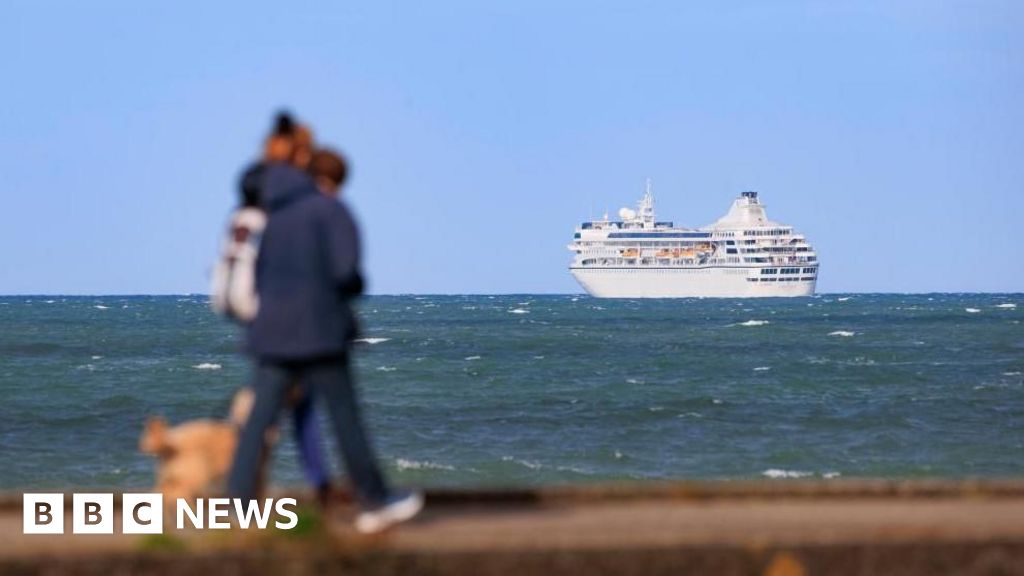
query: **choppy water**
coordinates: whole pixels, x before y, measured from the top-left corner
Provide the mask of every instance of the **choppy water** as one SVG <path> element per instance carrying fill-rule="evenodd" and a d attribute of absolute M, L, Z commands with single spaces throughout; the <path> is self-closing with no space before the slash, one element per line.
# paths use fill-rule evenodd
<path fill-rule="evenodd" d="M 358 371 L 370 422 L 382 460 L 397 481 L 430 485 L 494 485 L 634 479 L 895 476 L 996 476 L 1024 474 L 1024 295 L 828 295 L 805 299 L 743 300 L 609 301 L 577 296 L 382 296 L 363 299 L 364 341 L 358 347 Z M 163 413 L 173 421 L 223 415 L 229 395 L 249 374 L 237 330 L 208 311 L 205 297 L 4 297 L 0 307 L 0 487 L 143 486 L 152 482 L 152 461 L 135 450 L 144 416 Z M 286 435 L 279 447 L 273 477 L 279 483 L 301 483 L 292 440 Z"/>

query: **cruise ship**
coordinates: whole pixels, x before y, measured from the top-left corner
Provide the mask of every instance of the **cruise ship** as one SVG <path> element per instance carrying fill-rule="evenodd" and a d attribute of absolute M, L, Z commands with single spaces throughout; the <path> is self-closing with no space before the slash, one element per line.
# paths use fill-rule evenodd
<path fill-rule="evenodd" d="M 636 209 L 623 208 L 619 211 L 620 221 L 609 220 L 607 214 L 600 220 L 584 222 L 575 229 L 574 240 L 568 247 L 575 255 L 569 271 L 591 296 L 607 298 L 754 297 L 785 297 L 814 295 L 819 264 L 816 253 L 805 237 L 790 226 L 769 220 L 757 192 L 742 192 L 725 215 L 714 223 L 700 228 L 675 227 L 672 222 L 656 221 L 653 200 L 649 181 L 646 190 Z"/>

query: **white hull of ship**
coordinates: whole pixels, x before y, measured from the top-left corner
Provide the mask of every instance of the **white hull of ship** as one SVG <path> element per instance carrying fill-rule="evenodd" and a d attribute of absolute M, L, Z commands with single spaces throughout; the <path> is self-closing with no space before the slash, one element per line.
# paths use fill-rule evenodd
<path fill-rule="evenodd" d="M 602 298 L 671 298 L 704 297 L 739 298 L 764 297 L 789 297 L 812 296 L 815 291 L 816 280 L 804 281 L 761 281 L 760 269 L 725 267 L 683 268 L 607 268 L 595 267 L 581 268 L 573 267 L 571 273 L 590 296 Z M 755 278 L 760 281 L 748 281 L 748 277 Z"/>

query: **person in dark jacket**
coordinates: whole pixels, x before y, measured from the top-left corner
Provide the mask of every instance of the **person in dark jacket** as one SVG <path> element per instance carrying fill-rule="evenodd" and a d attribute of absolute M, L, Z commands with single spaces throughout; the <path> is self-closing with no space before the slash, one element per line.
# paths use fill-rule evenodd
<path fill-rule="evenodd" d="M 362 292 L 359 238 L 355 222 L 344 204 L 320 192 L 309 174 L 285 163 L 269 163 L 264 167 L 260 187 L 268 217 L 256 269 L 257 290 L 260 300 L 260 310 L 248 330 L 248 350 L 256 360 L 255 401 L 250 417 L 242 431 L 228 483 L 229 490 L 234 497 L 250 499 L 255 496 L 259 456 L 265 431 L 276 421 L 292 382 L 297 380 L 320 397 L 327 408 L 355 491 L 364 509 L 356 518 L 356 529 L 365 533 L 377 532 L 415 515 L 422 507 L 422 494 L 394 491 L 387 484 L 374 455 L 364 427 L 349 364 L 351 341 L 356 333 L 356 321 L 350 301 Z"/>
<path fill-rule="evenodd" d="M 240 183 L 240 201 L 242 209 L 257 209 L 263 212 L 263 191 L 264 171 L 270 164 L 285 163 L 301 168 L 307 168 L 312 158 L 313 144 L 313 134 L 309 128 L 296 122 L 289 113 L 282 111 L 276 115 L 271 132 L 264 142 L 262 158 L 244 171 Z M 327 506 L 331 491 L 331 485 L 326 464 L 322 455 L 320 431 L 310 392 L 297 385 L 290 393 L 294 437 L 298 445 L 300 458 L 306 478 L 315 489 L 318 503 L 323 508 Z"/>

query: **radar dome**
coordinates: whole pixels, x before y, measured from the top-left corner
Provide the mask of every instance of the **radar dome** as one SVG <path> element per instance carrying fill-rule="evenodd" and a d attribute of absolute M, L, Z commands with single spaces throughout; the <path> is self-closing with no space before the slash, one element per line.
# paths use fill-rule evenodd
<path fill-rule="evenodd" d="M 631 220 L 635 219 L 636 215 L 635 211 L 627 207 L 623 207 L 618 211 L 619 216 L 624 220 Z"/>

